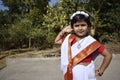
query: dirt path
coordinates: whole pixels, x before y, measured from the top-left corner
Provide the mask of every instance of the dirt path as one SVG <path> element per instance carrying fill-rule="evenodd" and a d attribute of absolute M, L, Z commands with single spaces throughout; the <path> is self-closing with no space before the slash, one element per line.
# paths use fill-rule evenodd
<path fill-rule="evenodd" d="M 12 59 L 8 58 L 7 61 L 7 67 L 1 70 L 0 71 L 0 80 L 63 80 L 63 76 L 61 71 L 60 70 L 60 59 L 59 57 L 57 58 L 18 58 Z M 120 71 L 120 66 L 119 62 L 120 60 L 120 56 L 118 53 L 117 55 L 113 55 L 113 59 L 112 62 L 102 77 L 98 78 L 98 80 L 120 80 L 120 75 L 119 77 Z M 99 56 L 96 61 L 96 67 L 98 67 L 100 63 L 98 62 L 100 62 L 102 57 L 100 56 Z"/>

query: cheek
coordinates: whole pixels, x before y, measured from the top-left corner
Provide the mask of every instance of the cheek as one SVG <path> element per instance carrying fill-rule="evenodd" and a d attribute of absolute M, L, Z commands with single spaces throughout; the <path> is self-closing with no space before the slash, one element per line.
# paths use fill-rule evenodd
<path fill-rule="evenodd" d="M 84 30 L 89 31 L 89 28 L 88 27 L 84 27 Z"/>

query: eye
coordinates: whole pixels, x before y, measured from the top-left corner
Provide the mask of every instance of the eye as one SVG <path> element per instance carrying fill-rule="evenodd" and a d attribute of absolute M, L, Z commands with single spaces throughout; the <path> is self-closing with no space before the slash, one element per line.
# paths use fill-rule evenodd
<path fill-rule="evenodd" d="M 87 24 L 81 24 L 81 26 L 87 26 Z"/>
<path fill-rule="evenodd" d="M 75 25 L 75 27 L 79 27 L 81 25 Z"/>

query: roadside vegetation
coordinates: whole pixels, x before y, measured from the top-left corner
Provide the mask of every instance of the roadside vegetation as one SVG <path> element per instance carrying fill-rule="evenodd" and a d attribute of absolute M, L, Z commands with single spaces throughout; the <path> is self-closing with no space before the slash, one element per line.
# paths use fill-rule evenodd
<path fill-rule="evenodd" d="M 16 50 L 20 53 L 19 51 L 25 49 L 28 51 L 35 50 L 39 50 L 52 49 L 56 47 L 56 45 L 54 45 L 54 40 L 59 31 L 66 26 L 69 25 L 69 18 L 73 12 L 77 11 L 78 10 L 83 10 L 89 13 L 91 16 L 92 25 L 91 30 L 91 35 L 93 36 L 101 42 L 105 44 L 115 53 L 116 49 L 117 50 L 119 54 L 120 45 L 120 36 L 119 38 L 120 32 L 120 1 L 118 0 L 60 0 L 56 3 L 51 6 L 49 6 L 49 1 L 51 0 L 2 0 L 4 5 L 8 7 L 8 10 L 1 10 L 0 13 L 0 54 L 2 54 L 7 51 Z M 14 52 L 10 54 L 14 54 Z"/>

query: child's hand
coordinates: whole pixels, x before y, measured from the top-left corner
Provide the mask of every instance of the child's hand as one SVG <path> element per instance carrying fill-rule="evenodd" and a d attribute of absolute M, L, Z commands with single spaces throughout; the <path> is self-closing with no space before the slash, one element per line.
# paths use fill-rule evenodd
<path fill-rule="evenodd" d="M 72 32 L 73 29 L 72 29 L 70 25 L 66 26 L 62 31 L 65 33 L 69 33 Z"/>
<path fill-rule="evenodd" d="M 98 70 L 95 70 L 95 75 L 98 76 L 102 76 L 104 74 Z"/>

